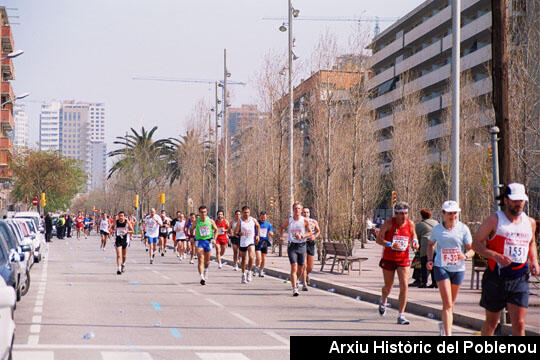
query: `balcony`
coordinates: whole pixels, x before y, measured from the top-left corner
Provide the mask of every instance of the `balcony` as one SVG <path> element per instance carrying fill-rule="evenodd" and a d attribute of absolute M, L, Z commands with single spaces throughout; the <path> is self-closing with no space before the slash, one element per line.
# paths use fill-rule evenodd
<path fill-rule="evenodd" d="M 14 121 L 12 111 L 9 109 L 3 109 L 5 110 L 1 110 L 1 119 L 0 117 L 2 129 L 8 131 L 12 131 L 14 128 Z"/>
<path fill-rule="evenodd" d="M 388 139 L 377 143 L 378 147 L 378 152 L 384 152 L 393 149 L 393 139 Z"/>
<path fill-rule="evenodd" d="M 396 65 L 396 75 L 398 75 L 413 68 L 418 65 L 422 63 L 427 62 L 432 58 L 440 54 L 441 52 L 441 39 L 432 44 L 415 54 L 404 60 Z"/>
<path fill-rule="evenodd" d="M 392 125 L 393 123 L 393 114 L 391 114 L 384 117 L 375 120 L 374 125 L 374 131 L 377 131 L 388 127 Z"/>
<path fill-rule="evenodd" d="M 404 39 L 404 45 L 406 46 L 410 44 L 424 35 L 428 33 L 442 25 L 451 19 L 452 10 L 450 5 L 448 6 L 413 29 L 405 34 Z"/>
<path fill-rule="evenodd" d="M 372 55 L 369 59 L 369 65 L 372 69 L 375 65 L 384 60 L 401 49 L 403 48 L 403 37 L 400 37 L 393 42 L 388 45 Z"/>
<path fill-rule="evenodd" d="M 14 70 L 13 66 L 12 59 L 8 58 L 3 60 L 2 60 L 1 64 L 2 80 L 6 81 L 9 80 L 14 80 Z M 7 53 L 3 53 L 2 52 L 1 57 L 3 57 L 7 56 Z"/>
<path fill-rule="evenodd" d="M 374 110 L 397 100 L 401 97 L 401 88 L 397 88 L 397 89 L 391 91 L 378 97 L 373 99 L 369 102 L 369 106 L 370 110 Z"/>
<path fill-rule="evenodd" d="M 461 93 L 464 100 L 484 95 L 492 91 L 492 83 L 490 78 L 488 77 L 468 85 L 462 88 Z M 442 96 L 442 101 L 441 105 L 443 109 L 451 105 L 452 99 L 452 93 L 447 93 Z"/>
<path fill-rule="evenodd" d="M 3 95 L 8 95 L 6 96 L 10 99 L 14 99 L 14 95 L 13 90 L 11 86 L 11 83 L 6 81 L 7 82 L 1 82 L 1 84 L 0 93 Z"/>
<path fill-rule="evenodd" d="M 12 52 L 14 48 L 14 44 L 13 37 L 11 32 L 11 28 L 9 25 L 2 26 L 1 32 L 2 42 L 2 51 L 8 53 Z"/>
<path fill-rule="evenodd" d="M 435 111 L 437 111 L 441 109 L 441 96 L 438 96 L 423 102 L 419 104 L 418 109 L 418 115 L 425 115 Z"/>
<path fill-rule="evenodd" d="M 465 41 L 470 38 L 482 32 L 491 28 L 492 22 L 492 16 L 491 11 L 487 13 L 461 28 L 461 42 Z M 451 33 L 443 38 L 443 42 L 442 49 L 444 51 L 451 48 L 453 45 L 453 37 Z"/>
<path fill-rule="evenodd" d="M 393 66 L 388 69 L 378 74 L 370 79 L 369 78 L 368 85 L 368 90 L 370 90 L 379 85 L 393 78 L 394 76 L 394 66 Z"/>

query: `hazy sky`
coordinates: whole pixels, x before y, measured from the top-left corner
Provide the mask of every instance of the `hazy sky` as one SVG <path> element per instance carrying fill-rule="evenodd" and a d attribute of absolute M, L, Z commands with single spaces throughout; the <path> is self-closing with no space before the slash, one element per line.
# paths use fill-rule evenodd
<path fill-rule="evenodd" d="M 287 33 L 281 33 L 278 29 L 280 22 L 262 20 L 263 17 L 278 17 L 287 15 L 287 0 L 4 0 L 0 0 L 1 5 L 18 10 L 8 10 L 12 22 L 21 24 L 12 26 L 16 49 L 22 49 L 26 52 L 14 61 L 16 79 L 13 83 L 15 93 L 31 92 L 31 96 L 25 102 L 30 124 L 30 138 L 32 145 L 38 142 L 39 108 L 42 101 L 71 99 L 106 103 L 106 137 L 109 151 L 115 137 L 123 134 L 131 127 L 139 128 L 143 125 L 148 128 L 158 125 L 158 137 L 177 136 L 184 131 L 186 118 L 201 98 L 213 99 L 213 86 L 131 80 L 134 75 L 149 75 L 188 78 L 218 79 L 223 77 L 223 48 L 227 49 L 229 70 L 232 74 L 231 80 L 249 81 L 257 70 L 264 55 L 269 49 L 287 50 Z M 300 16 L 357 17 L 400 17 L 420 4 L 423 0 L 295 0 L 292 5 L 300 11 Z M 294 28 L 296 43 L 295 53 L 303 59 L 308 58 L 321 34 L 327 28 L 338 36 L 344 46 L 354 25 L 349 22 L 326 22 L 296 21 Z M 249 84 L 243 88 L 235 87 L 231 101 L 233 106 L 254 102 L 253 89 Z M 387 27 L 391 23 L 383 22 L 381 28 Z"/>

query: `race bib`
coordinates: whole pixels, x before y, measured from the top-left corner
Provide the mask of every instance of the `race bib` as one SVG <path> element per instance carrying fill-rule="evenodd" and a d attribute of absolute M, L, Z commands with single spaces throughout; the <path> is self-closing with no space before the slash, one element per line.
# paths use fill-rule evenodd
<path fill-rule="evenodd" d="M 448 266 L 456 266 L 460 262 L 459 257 L 459 255 L 461 252 L 459 248 L 449 248 L 445 249 L 441 249 L 441 255 L 442 265 L 443 267 Z"/>
<path fill-rule="evenodd" d="M 261 228 L 260 231 L 260 237 L 265 238 L 267 238 L 268 233 L 268 229 L 266 228 Z"/>
<path fill-rule="evenodd" d="M 201 226 L 199 229 L 199 233 L 201 237 L 205 237 L 210 236 L 210 230 L 209 226 Z"/>
<path fill-rule="evenodd" d="M 125 234 L 124 232 L 127 230 L 124 228 L 117 228 L 116 233 L 117 236 L 124 236 Z"/>
<path fill-rule="evenodd" d="M 225 229 L 220 227 L 219 229 L 218 227 L 218 235 L 222 235 L 225 234 Z"/>
<path fill-rule="evenodd" d="M 399 248 L 396 250 L 400 251 L 404 251 L 407 249 L 409 241 L 409 237 L 408 236 L 394 235 L 392 239 L 392 243 L 394 244 L 395 243 L 399 244 Z"/>
<path fill-rule="evenodd" d="M 504 255 L 510 257 L 514 263 L 522 264 L 526 262 L 527 260 L 529 245 L 529 240 L 511 239 L 506 239 L 504 245 Z"/>

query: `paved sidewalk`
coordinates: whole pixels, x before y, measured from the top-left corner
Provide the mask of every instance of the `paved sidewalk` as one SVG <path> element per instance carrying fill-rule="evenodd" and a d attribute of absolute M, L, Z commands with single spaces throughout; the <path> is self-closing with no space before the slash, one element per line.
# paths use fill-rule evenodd
<path fill-rule="evenodd" d="M 359 275 L 357 263 L 353 265 L 354 270 L 341 274 L 341 269 L 334 268 L 334 273 L 330 273 L 331 263 L 325 265 L 324 271 L 320 271 L 321 263 L 315 259 L 314 270 L 310 276 L 311 280 L 318 288 L 326 290 L 331 289 L 337 293 L 356 298 L 360 296 L 360 300 L 373 302 L 378 301 L 383 283 L 381 270 L 378 265 L 383 248 L 370 241 L 363 250 L 358 242 L 354 249 L 354 255 L 369 258 L 362 265 L 362 274 Z M 470 289 L 471 269 L 471 261 L 466 261 L 467 268 L 464 282 L 460 290 L 454 310 L 454 324 L 479 330 L 484 320 L 484 309 L 478 305 L 480 298 L 481 290 Z M 431 316 L 440 319 L 442 306 L 438 289 L 409 287 L 407 311 L 418 315 Z M 540 335 L 540 283 L 531 284 L 531 292 L 526 320 L 527 335 Z M 279 257 L 276 250 L 276 254 L 268 254 L 265 271 L 268 275 L 281 277 L 285 279 L 289 278 L 290 266 L 286 253 L 287 247 L 283 244 L 283 256 Z M 396 277 L 394 288 L 389 297 L 389 302 L 393 308 L 397 307 L 399 290 Z M 232 248 L 228 248 L 224 258 L 228 262 L 232 261 Z M 503 330 L 506 334 L 510 333 L 510 327 L 506 325 Z"/>

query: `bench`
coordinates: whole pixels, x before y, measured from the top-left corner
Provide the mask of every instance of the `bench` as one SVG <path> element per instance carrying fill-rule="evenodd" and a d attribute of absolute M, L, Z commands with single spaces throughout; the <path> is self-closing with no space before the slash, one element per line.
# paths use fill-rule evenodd
<path fill-rule="evenodd" d="M 338 263 L 338 268 L 340 264 L 342 275 L 346 267 L 349 274 L 352 267 L 355 262 L 359 264 L 359 275 L 361 275 L 362 262 L 369 259 L 365 257 L 352 256 L 352 248 L 348 249 L 344 243 L 334 242 L 323 242 L 323 258 L 321 262 L 321 271 L 323 271 L 324 266 L 328 260 L 333 259 L 332 266 L 330 272 L 333 272 L 336 262 Z"/>
<path fill-rule="evenodd" d="M 473 289 L 474 279 L 476 275 L 476 289 L 479 289 L 480 274 L 481 272 L 485 272 L 487 267 L 487 260 L 477 254 L 475 254 L 472 259 L 471 281 L 470 288 L 471 289 Z"/>

